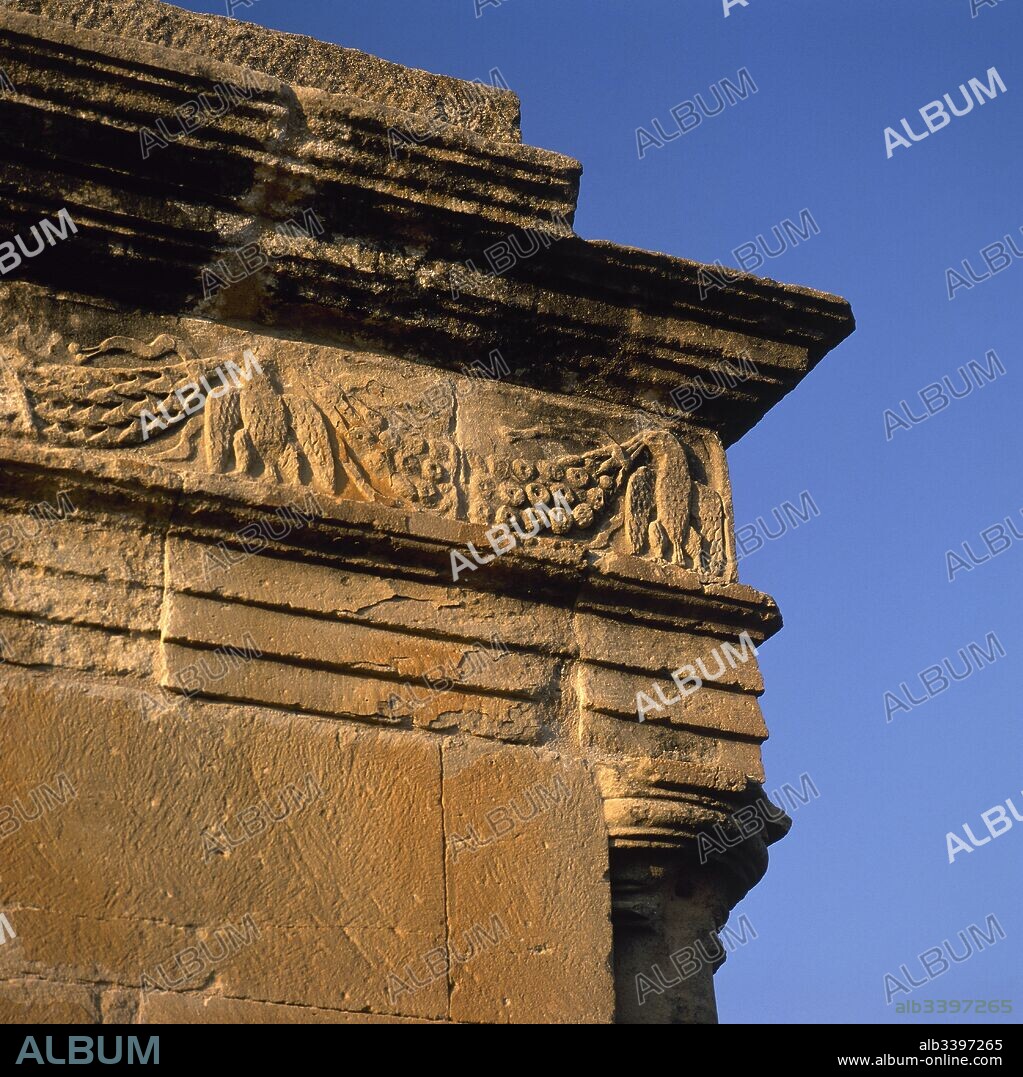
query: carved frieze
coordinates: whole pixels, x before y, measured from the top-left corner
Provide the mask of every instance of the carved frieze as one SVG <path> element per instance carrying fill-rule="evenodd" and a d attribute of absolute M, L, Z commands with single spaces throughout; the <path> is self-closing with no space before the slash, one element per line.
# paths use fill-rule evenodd
<path fill-rule="evenodd" d="M 244 337 L 200 348 L 164 332 L 147 341 L 117 334 L 88 347 L 52 331 L 41 340 L 19 330 L 1 344 L 0 408 L 9 432 L 78 448 L 138 453 L 163 465 L 311 489 L 347 499 L 373 501 L 488 525 L 508 522 L 524 535 L 535 534 L 532 506 L 569 502 L 572 515 L 556 514 L 550 528 L 556 536 L 583 543 L 596 554 L 610 550 L 694 569 L 713 579 L 727 575 L 728 528 L 723 453 L 712 435 L 693 429 L 682 433 L 634 415 L 613 431 L 578 404 L 522 428 L 513 424 L 522 407 L 516 386 L 431 372 L 403 375 L 393 360 L 375 368 L 372 359 L 329 350 L 334 359 L 329 366 L 292 356 L 286 343 Z"/>

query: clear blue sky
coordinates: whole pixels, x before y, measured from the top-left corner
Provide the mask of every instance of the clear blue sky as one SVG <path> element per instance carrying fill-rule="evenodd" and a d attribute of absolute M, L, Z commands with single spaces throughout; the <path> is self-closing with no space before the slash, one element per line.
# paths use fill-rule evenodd
<path fill-rule="evenodd" d="M 732 915 L 747 914 L 759 937 L 734 952 L 716 978 L 722 1022 L 906 1022 L 884 1003 L 883 976 L 907 962 L 918 981 L 923 975 L 915 956 L 962 930 L 994 913 L 1008 936 L 914 993 L 910 999 L 1011 999 L 1022 1012 L 1023 823 L 949 865 L 945 833 L 964 824 L 986 837 L 980 814 L 1011 797 L 1023 815 L 1023 707 L 1019 699 L 1023 541 L 948 583 L 945 552 L 966 540 L 981 558 L 980 531 L 1009 515 L 1023 534 L 1020 435 L 1023 260 L 948 301 L 945 270 L 967 259 L 981 276 L 979 250 L 1010 232 L 1023 252 L 1023 8 L 1013 0 L 971 11 L 970 0 L 751 0 L 724 17 L 721 0 L 511 0 L 474 17 L 473 0 L 259 0 L 238 17 L 354 47 L 412 66 L 475 80 L 497 67 L 522 100 L 524 141 L 573 155 L 585 164 L 576 228 L 581 235 L 734 266 L 730 250 L 809 208 L 821 232 L 764 266 L 764 275 L 841 294 L 852 303 L 859 329 L 730 453 L 737 525 L 755 521 L 808 490 L 821 513 L 741 562 L 742 580 L 777 597 L 787 626 L 760 651 L 767 691 L 761 702 L 773 737 L 765 747 L 769 790 L 808 772 L 822 795 L 795 812 L 792 834 L 773 849 L 769 874 Z M 743 69 L 756 80 L 757 94 L 638 160 L 635 128 L 656 116 L 670 135 L 672 107 Z M 917 699 L 924 695 L 917 674 L 966 646 L 994 631 L 1007 655 L 886 725 L 883 694 L 906 680 Z M 917 135 L 923 130 L 918 109 L 995 65 L 1008 91 L 886 159 L 884 129 L 906 117 Z M 886 442 L 883 413 L 905 399 L 916 416 L 924 412 L 917 392 L 994 348 L 1006 374 Z M 184 0 L 182 7 L 223 14 L 223 2 Z"/>

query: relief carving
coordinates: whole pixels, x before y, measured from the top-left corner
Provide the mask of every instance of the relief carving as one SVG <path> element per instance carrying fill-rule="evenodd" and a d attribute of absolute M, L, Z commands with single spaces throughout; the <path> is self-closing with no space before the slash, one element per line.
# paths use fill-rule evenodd
<path fill-rule="evenodd" d="M 366 480 L 377 493 L 377 498 L 393 504 L 433 511 L 457 519 L 459 499 L 456 477 L 459 471 L 460 455 L 454 441 L 427 428 L 427 424 L 417 422 L 407 401 L 388 406 L 386 394 L 380 389 L 375 399 L 363 399 L 334 386 L 335 400 L 332 404 L 338 438 L 366 475 Z M 430 396 L 435 399 L 433 415 L 449 413 L 453 408 L 453 395 L 445 386 L 434 386 Z"/>
<path fill-rule="evenodd" d="M 453 481 L 458 457 L 450 440 L 405 434 L 401 423 L 391 423 L 384 412 L 350 398 L 342 389 L 321 387 L 325 400 L 317 400 L 304 388 L 285 387 L 275 365 L 241 348 L 200 359 L 188 345 L 164 333 L 148 343 L 117 335 L 87 349 L 48 340 L 42 357 L 27 358 L 25 347 L 0 350 L 0 406 L 13 431 L 60 444 L 88 448 L 134 448 L 166 464 L 316 489 L 351 499 L 421 507 L 452 514 L 458 501 Z"/>
<path fill-rule="evenodd" d="M 52 333 L 43 346 L 0 344 L 0 409 L 9 431 L 76 447 L 131 450 L 170 466 L 309 488 L 348 499 L 378 502 L 488 524 L 508 523 L 522 534 L 536 534 L 529 507 L 566 500 L 572 515 L 553 514 L 552 533 L 583 542 L 592 551 L 612 550 L 679 565 L 716 578 L 726 573 L 725 508 L 708 474 L 707 455 L 666 428 L 643 429 L 628 438 L 569 453 L 566 447 L 586 442 L 548 423 L 522 430 L 490 425 L 490 405 L 484 404 L 475 422 L 484 426 L 493 451 L 462 450 L 454 435 L 455 393 L 449 385 L 437 382 L 426 392 L 426 418 L 413 416 L 414 404 L 399 398 L 401 379 L 369 376 L 356 391 L 327 376 L 286 376 L 270 357 L 239 346 L 201 359 L 190 346 L 165 333 L 148 342 L 114 335 L 89 348 L 66 343 Z"/>
<path fill-rule="evenodd" d="M 613 442 L 579 454 L 528 454 L 479 460 L 489 474 L 477 487 L 490 506 L 483 523 L 509 523 L 521 534 L 532 529 L 530 506 L 538 504 L 552 505 L 562 498 L 572 506 L 572 516 L 554 515 L 550 529 L 556 534 L 584 540 L 591 551 L 612 548 L 624 553 L 649 557 L 718 576 L 725 572 L 725 513 L 721 497 L 708 482 L 705 464 L 671 432 L 664 429 L 644 430 L 621 443 Z M 549 429 L 505 430 L 501 433 L 513 444 L 552 438 Z"/>

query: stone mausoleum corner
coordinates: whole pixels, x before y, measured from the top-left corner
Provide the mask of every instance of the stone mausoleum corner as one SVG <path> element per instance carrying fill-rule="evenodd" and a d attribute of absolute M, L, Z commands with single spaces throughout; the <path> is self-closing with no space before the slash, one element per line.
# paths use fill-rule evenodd
<path fill-rule="evenodd" d="M 145 0 L 8 0 L 0 10 L 0 110 L 6 150 L 0 166 L 0 737 L 15 804 L 6 818 L 0 900 L 19 936 L 0 949 L 0 1014 L 17 1021 L 712 1022 L 715 931 L 767 867 L 767 847 L 788 825 L 782 816 L 739 830 L 763 792 L 761 676 L 752 651 L 781 626 L 775 601 L 738 580 L 726 451 L 854 327 L 847 303 L 836 297 L 741 274 L 725 288 L 708 288 L 701 264 L 578 237 L 572 227 L 581 166 L 563 155 L 521 144 L 515 94 L 410 69 L 337 46 Z M 33 797 L 63 776 L 74 795 Z"/>

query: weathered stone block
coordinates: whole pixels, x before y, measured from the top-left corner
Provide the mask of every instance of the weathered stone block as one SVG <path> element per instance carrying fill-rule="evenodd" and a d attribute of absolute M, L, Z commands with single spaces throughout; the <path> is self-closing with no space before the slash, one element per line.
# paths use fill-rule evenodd
<path fill-rule="evenodd" d="M 509 747 L 491 750 L 474 743 L 455 744 L 444 750 L 444 789 L 446 876 L 449 910 L 449 941 L 452 1020 L 470 1022 L 609 1022 L 614 1006 L 610 964 L 611 936 L 609 895 L 602 883 L 607 871 L 607 843 L 600 797 L 591 770 L 579 762 L 548 751 Z"/>
<path fill-rule="evenodd" d="M 5 701 L 0 753 L 29 786 L 66 772 L 76 791 L 74 799 L 23 824 L 3 841 L 6 867 L 0 886 L 0 908 L 15 909 L 20 946 L 0 949 L 0 961 L 8 977 L 50 970 L 67 979 L 141 986 L 144 973 L 155 987 L 210 988 L 227 995 L 330 1008 L 390 1011 L 381 969 L 396 964 L 408 950 L 424 951 L 444 940 L 443 865 L 435 854 L 441 843 L 440 747 L 431 740 L 242 708 L 224 709 L 190 702 L 182 715 L 146 721 L 137 691 L 7 670 L 2 682 Z M 441 1017 L 446 1014 L 446 987 L 441 984 L 415 995 L 413 1016 Z"/>

